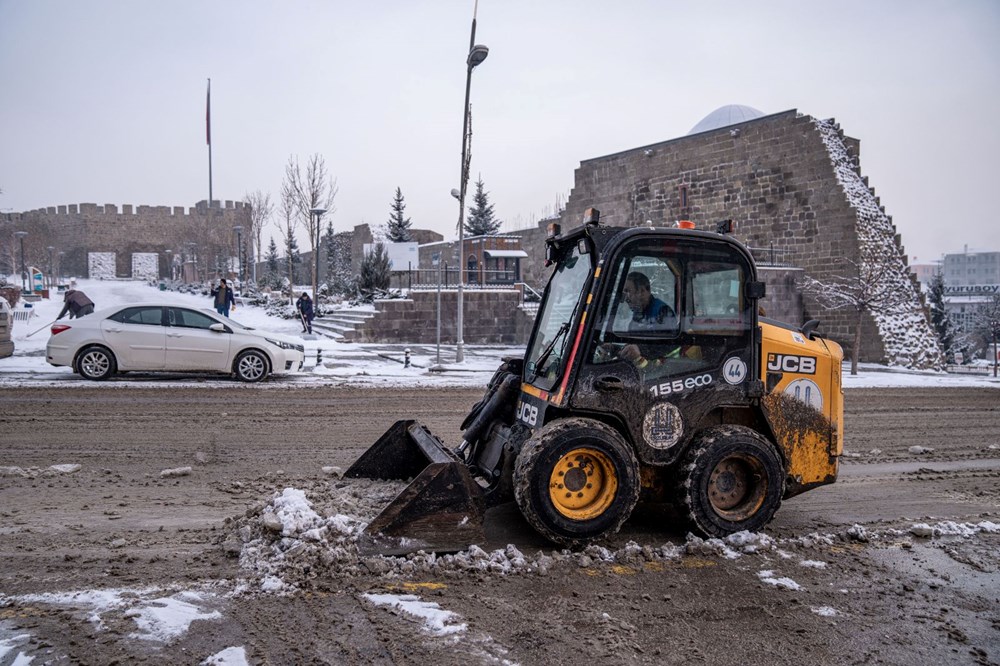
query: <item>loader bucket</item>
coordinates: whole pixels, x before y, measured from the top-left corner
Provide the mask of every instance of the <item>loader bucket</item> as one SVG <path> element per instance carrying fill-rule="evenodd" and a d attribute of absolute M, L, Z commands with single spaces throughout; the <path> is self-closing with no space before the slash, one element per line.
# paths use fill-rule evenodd
<path fill-rule="evenodd" d="M 359 550 L 364 554 L 398 555 L 421 550 L 439 552 L 454 552 L 485 540 L 483 525 L 484 506 L 482 489 L 472 477 L 466 465 L 437 438 L 415 420 L 402 420 L 397 422 L 345 472 L 345 477 L 402 480 L 413 478 L 412 482 L 369 523 L 359 541 Z"/>

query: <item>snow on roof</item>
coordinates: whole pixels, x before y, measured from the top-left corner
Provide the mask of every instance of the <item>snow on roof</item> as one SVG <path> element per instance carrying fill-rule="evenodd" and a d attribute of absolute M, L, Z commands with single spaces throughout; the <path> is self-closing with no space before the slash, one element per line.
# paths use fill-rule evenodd
<path fill-rule="evenodd" d="M 745 105 L 726 105 L 716 109 L 706 116 L 689 131 L 688 136 L 756 119 L 766 115 L 759 110 Z"/>

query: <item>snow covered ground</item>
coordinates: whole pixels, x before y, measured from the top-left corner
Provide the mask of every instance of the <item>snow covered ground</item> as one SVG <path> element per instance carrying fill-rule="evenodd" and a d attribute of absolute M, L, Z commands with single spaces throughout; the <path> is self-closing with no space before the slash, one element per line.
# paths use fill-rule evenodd
<path fill-rule="evenodd" d="M 380 386 L 485 386 L 503 356 L 523 355 L 524 347 L 486 347 L 466 345 L 465 362 L 455 364 L 455 345 L 442 345 L 439 366 L 436 345 L 411 345 L 411 368 L 404 367 L 405 345 L 343 343 L 317 336 L 303 341 L 306 357 L 304 371 L 296 376 L 274 379 L 257 386 L 306 385 L 321 385 L 353 383 Z M 60 295 L 54 294 L 52 299 L 32 303 L 33 316 L 27 321 L 15 321 L 13 329 L 14 355 L 0 361 L 0 386 L 40 385 L 64 386 L 69 382 L 93 387 L 95 383 L 85 382 L 67 368 L 50 366 L 45 359 L 45 347 L 49 337 L 49 325 L 59 313 L 63 304 Z M 159 290 L 142 282 L 128 281 L 78 280 L 77 287 L 93 300 L 97 309 L 140 302 L 161 302 L 201 308 L 213 306 L 209 297 Z M 232 387 L 235 381 L 224 377 L 150 374 L 99 384 L 103 386 L 168 385 Z M 237 306 L 230 317 L 249 327 L 295 336 L 301 336 L 299 321 L 267 315 L 261 307 Z"/>
<path fill-rule="evenodd" d="M 439 366 L 436 345 L 411 344 L 411 368 L 404 367 L 403 361 L 407 345 L 343 343 L 320 337 L 304 340 L 306 364 L 302 374 L 285 378 L 272 379 L 261 386 L 306 385 L 435 386 L 485 386 L 503 357 L 523 355 L 524 347 L 466 346 L 465 362 L 455 363 L 455 345 L 441 345 Z M 48 324 L 54 320 L 62 307 L 60 295 L 32 304 L 33 316 L 27 321 L 16 321 L 13 330 L 15 354 L 0 361 L 0 387 L 79 384 L 93 387 L 97 384 L 82 380 L 68 369 L 49 366 L 45 359 L 45 346 L 49 337 Z M 857 376 L 850 376 L 845 363 L 844 387 L 1000 387 L 1000 380 L 991 376 L 955 375 L 938 372 L 916 372 L 863 363 Z M 198 307 L 211 307 L 211 298 L 169 291 L 161 292 L 143 282 L 127 281 L 79 280 L 77 286 L 94 301 L 98 309 L 114 305 L 153 301 Z M 235 381 L 224 377 L 172 375 L 146 375 L 99 384 L 105 386 L 168 385 L 232 387 Z M 301 335 L 298 322 L 268 315 L 261 308 L 240 306 L 232 314 L 232 318 L 250 327 L 292 335 Z"/>

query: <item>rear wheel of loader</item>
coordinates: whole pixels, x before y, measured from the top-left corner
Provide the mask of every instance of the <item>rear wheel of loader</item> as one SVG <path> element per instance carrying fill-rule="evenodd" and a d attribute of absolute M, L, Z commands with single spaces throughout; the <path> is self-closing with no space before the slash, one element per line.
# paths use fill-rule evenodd
<path fill-rule="evenodd" d="M 769 522 L 780 505 L 784 490 L 784 471 L 781 459 L 774 446 L 755 431 L 741 426 L 722 426 L 704 431 L 696 436 L 679 468 L 678 503 L 686 512 L 690 527 L 703 535 L 711 537 L 723 537 L 742 530 L 757 531 Z"/>
<path fill-rule="evenodd" d="M 517 504 L 528 522 L 542 535 L 554 542 L 570 546 L 582 545 L 603 535 L 615 533 L 630 515 L 639 496 L 639 465 L 633 452 L 614 429 L 602 423 L 584 418 L 567 418 L 549 424 L 527 441 L 518 456 L 514 472 L 514 491 Z"/>

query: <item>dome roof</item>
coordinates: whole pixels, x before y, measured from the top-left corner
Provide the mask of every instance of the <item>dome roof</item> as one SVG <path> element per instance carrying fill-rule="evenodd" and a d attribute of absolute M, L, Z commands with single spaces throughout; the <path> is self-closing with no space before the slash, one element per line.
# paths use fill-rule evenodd
<path fill-rule="evenodd" d="M 689 131 L 688 136 L 720 128 L 763 117 L 764 113 L 752 107 L 741 105 L 727 105 L 714 110 L 706 116 Z"/>

